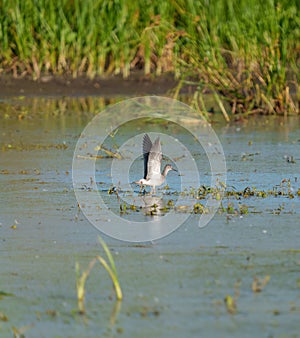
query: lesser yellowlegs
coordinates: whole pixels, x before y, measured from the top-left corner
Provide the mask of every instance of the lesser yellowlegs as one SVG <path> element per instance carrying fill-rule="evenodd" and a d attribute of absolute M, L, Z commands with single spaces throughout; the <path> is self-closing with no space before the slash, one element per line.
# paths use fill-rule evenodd
<path fill-rule="evenodd" d="M 143 146 L 144 168 L 144 177 L 135 183 L 142 185 L 151 186 L 152 188 L 152 192 L 155 193 L 155 187 L 160 185 L 164 182 L 169 171 L 171 170 L 178 171 L 169 164 L 167 164 L 164 168 L 161 174 L 162 153 L 161 149 L 161 145 L 159 137 L 157 137 L 153 144 L 148 134 L 145 134 L 143 140 Z"/>

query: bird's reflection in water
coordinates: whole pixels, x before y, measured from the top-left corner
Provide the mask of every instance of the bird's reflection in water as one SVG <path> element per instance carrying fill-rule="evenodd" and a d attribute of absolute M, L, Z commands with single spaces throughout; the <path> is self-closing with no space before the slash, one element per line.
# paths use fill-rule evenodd
<path fill-rule="evenodd" d="M 143 210 L 146 215 L 157 216 L 163 216 L 166 214 L 167 210 L 166 205 L 162 197 L 150 195 L 145 195 L 141 197 L 141 201 L 144 205 L 142 207 Z"/>

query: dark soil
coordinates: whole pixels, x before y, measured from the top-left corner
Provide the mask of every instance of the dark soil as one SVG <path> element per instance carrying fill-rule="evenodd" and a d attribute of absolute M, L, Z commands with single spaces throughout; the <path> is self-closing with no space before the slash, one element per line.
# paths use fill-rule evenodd
<path fill-rule="evenodd" d="M 0 77 L 0 98 L 19 96 L 103 96 L 107 97 L 114 96 L 156 95 L 164 95 L 176 86 L 177 82 L 171 74 L 156 78 L 146 77 L 140 74 L 136 74 L 125 80 L 121 77 L 117 76 L 112 76 L 108 78 L 97 78 L 93 79 L 83 78 L 71 78 L 48 76 L 44 76 L 35 81 L 29 78 L 19 78 L 17 79 L 7 75 Z"/>

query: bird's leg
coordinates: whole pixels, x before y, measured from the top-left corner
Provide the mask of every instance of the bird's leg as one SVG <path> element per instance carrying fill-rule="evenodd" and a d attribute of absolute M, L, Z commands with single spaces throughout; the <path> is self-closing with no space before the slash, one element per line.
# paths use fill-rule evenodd
<path fill-rule="evenodd" d="M 143 194 L 145 191 L 144 186 L 142 183 L 140 186 L 140 190 L 139 194 Z"/>

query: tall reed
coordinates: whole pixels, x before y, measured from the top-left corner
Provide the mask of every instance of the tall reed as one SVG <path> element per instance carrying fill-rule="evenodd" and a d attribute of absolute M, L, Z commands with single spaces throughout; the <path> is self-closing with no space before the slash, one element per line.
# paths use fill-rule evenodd
<path fill-rule="evenodd" d="M 203 84 L 220 93 L 230 104 L 233 113 L 261 112 L 266 113 L 300 112 L 296 104 L 297 99 L 292 100 L 291 89 L 299 94 L 299 71 L 296 71 L 300 55 L 300 39 L 298 8 L 297 1 L 274 1 L 258 2 L 254 0 L 243 0 L 238 2 L 227 0 L 219 0 L 205 7 L 203 2 L 188 2 L 188 8 L 181 7 L 185 13 L 182 17 L 184 21 L 182 25 L 186 27 L 187 38 L 182 41 L 182 53 L 186 56 L 182 58 L 182 72 L 195 75 L 195 70 Z"/>
<path fill-rule="evenodd" d="M 76 264 L 76 282 L 77 298 L 78 310 L 80 314 L 85 314 L 85 306 L 84 306 L 86 286 L 86 282 L 95 264 L 98 262 L 102 265 L 109 275 L 113 284 L 116 296 L 116 301 L 121 301 L 123 298 L 123 296 L 118 277 L 113 257 L 107 245 L 103 239 L 99 235 L 98 239 L 106 255 L 107 259 L 103 258 L 102 256 L 98 255 L 93 259 L 90 262 L 87 269 L 80 273 L 80 267 L 78 261 Z"/>

